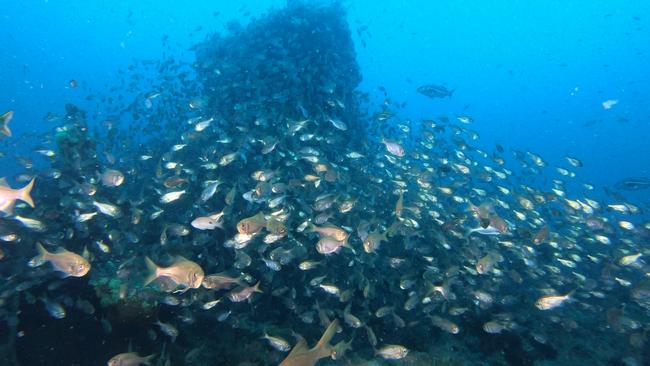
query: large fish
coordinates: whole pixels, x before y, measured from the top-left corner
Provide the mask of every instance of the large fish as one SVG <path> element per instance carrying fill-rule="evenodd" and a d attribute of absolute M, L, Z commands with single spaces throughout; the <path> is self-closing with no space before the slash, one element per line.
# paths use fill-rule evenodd
<path fill-rule="evenodd" d="M 430 98 L 440 98 L 451 97 L 456 89 L 449 90 L 444 86 L 435 85 L 431 84 L 426 84 L 428 85 L 423 85 L 417 88 L 417 92 L 426 96 Z"/>
<path fill-rule="evenodd" d="M 331 356 L 332 352 L 332 347 L 328 344 L 334 335 L 338 326 L 338 320 L 334 319 L 329 325 L 314 348 L 309 349 L 304 338 L 300 337 L 297 343 L 286 358 L 281 362 L 279 366 L 314 366 L 318 360 Z"/>
<path fill-rule="evenodd" d="M 650 178 L 644 177 L 638 177 L 634 178 L 628 178 L 621 180 L 615 184 L 615 189 L 633 191 L 638 190 L 642 190 L 650 188 Z"/>
<path fill-rule="evenodd" d="M 87 274 L 90 270 L 91 266 L 87 259 L 75 253 L 66 250 L 62 248 L 53 253 L 49 252 L 39 243 L 36 244 L 38 255 L 29 262 L 29 266 L 36 267 L 41 265 L 46 262 L 50 262 L 55 270 L 63 273 L 64 276 L 81 277 Z"/>
<path fill-rule="evenodd" d="M 172 265 L 168 267 L 160 267 L 153 262 L 150 258 L 145 257 L 145 261 L 149 272 L 149 274 L 144 283 L 143 287 L 160 277 L 166 277 L 172 280 L 174 283 L 187 289 L 192 288 L 196 289 L 201 286 L 204 278 L 204 273 L 202 269 L 198 264 L 183 257 L 178 256 Z"/>

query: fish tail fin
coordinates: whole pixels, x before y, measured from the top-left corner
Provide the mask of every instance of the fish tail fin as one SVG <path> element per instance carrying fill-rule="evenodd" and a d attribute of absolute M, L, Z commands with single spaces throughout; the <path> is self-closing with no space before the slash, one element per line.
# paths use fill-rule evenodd
<path fill-rule="evenodd" d="M 451 90 L 450 89 L 448 96 L 450 98 L 452 97 L 454 92 L 455 92 L 456 88 L 455 88 Z"/>
<path fill-rule="evenodd" d="M 317 359 L 323 358 L 330 357 L 332 353 L 332 347 L 329 343 L 335 334 L 338 328 L 338 319 L 336 319 L 331 322 L 314 348 L 315 352 L 317 355 Z"/>
<path fill-rule="evenodd" d="M 261 281 L 259 281 L 254 285 L 253 290 L 254 292 L 263 293 L 263 292 L 259 287 L 261 283 Z"/>
<path fill-rule="evenodd" d="M 0 124 L 0 134 L 2 134 L 8 137 L 12 137 L 12 133 L 7 124 L 3 122 L 4 123 Z"/>
<path fill-rule="evenodd" d="M 356 250 L 350 245 L 348 239 L 350 238 L 346 238 L 343 242 L 342 246 L 352 251 L 355 256 L 356 254 Z"/>
<path fill-rule="evenodd" d="M 146 365 L 151 365 L 152 360 L 156 357 L 156 353 L 149 355 L 143 358 L 142 363 Z"/>
<path fill-rule="evenodd" d="M 573 298 L 574 293 L 576 292 L 577 288 L 575 288 L 565 295 L 565 296 L 567 299 L 568 300 L 572 300 Z"/>
<path fill-rule="evenodd" d="M 31 267 L 36 267 L 42 265 L 47 260 L 47 256 L 49 253 L 40 243 L 36 243 L 36 247 L 38 254 L 33 258 L 29 261 L 28 265 Z"/>
<path fill-rule="evenodd" d="M 398 232 L 399 226 L 399 220 L 394 222 L 393 222 L 389 228 L 382 234 L 382 238 L 384 236 L 387 238 L 384 240 L 388 240 L 388 237 L 392 237 Z"/>
<path fill-rule="evenodd" d="M 147 255 L 145 258 L 145 262 L 149 273 L 148 274 L 142 286 L 144 287 L 146 286 L 155 280 L 158 276 L 158 267 Z"/>
<path fill-rule="evenodd" d="M 0 134 L 2 134 L 8 137 L 12 137 L 12 133 L 8 126 L 9 121 L 11 120 L 13 116 L 13 112 L 11 111 L 0 116 Z"/>
<path fill-rule="evenodd" d="M 30 193 L 32 189 L 34 184 L 35 178 L 31 178 L 33 179 L 24 187 L 19 190 L 17 199 L 21 199 L 20 200 L 25 202 L 33 208 L 35 205 Z"/>

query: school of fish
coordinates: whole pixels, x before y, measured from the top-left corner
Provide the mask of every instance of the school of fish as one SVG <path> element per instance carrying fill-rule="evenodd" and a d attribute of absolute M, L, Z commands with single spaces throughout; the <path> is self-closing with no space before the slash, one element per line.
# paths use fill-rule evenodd
<path fill-rule="evenodd" d="M 518 151 L 496 145 L 491 152 L 477 147 L 479 135 L 467 126 L 476 121 L 470 116 L 439 117 L 417 121 L 399 118 L 400 105 L 387 96 L 381 105 L 371 105 L 369 95 L 356 90 L 361 79 L 348 26 L 341 5 L 310 7 L 297 2 L 241 27 L 233 25 L 226 35 L 215 35 L 192 47 L 197 59 L 189 64 L 171 57 L 157 61 L 142 61 L 122 73 L 125 98 L 96 95 L 96 110 L 85 111 L 69 103 L 62 118 L 47 114 L 53 132 L 41 137 L 34 156 L 12 156 L 12 148 L 21 138 L 11 133 L 8 122 L 21 123 L 21 114 L 8 111 L 0 116 L 1 152 L 16 159 L 25 171 L 12 179 L 0 178 L 0 267 L 0 320 L 18 319 L 23 304 L 38 304 L 57 320 L 73 311 L 88 314 L 89 322 L 101 323 L 108 338 L 114 321 L 134 305 L 142 315 L 130 326 L 148 329 L 149 341 L 130 340 L 134 348 L 106 356 L 100 363 L 109 365 L 230 364 L 314 365 L 328 359 L 348 365 L 363 359 L 404 360 L 446 338 L 518 336 L 522 351 L 538 356 L 550 349 L 563 353 L 565 338 L 606 338 L 621 345 L 621 356 L 641 358 L 650 330 L 650 223 L 644 215 L 648 209 L 614 194 L 599 199 L 598 188 L 580 179 L 581 160 L 573 156 L 552 164 L 532 151 Z M 240 358 L 223 363 L 204 361 L 212 338 L 193 345 L 191 335 L 207 324 L 239 330 Z M 427 83 L 416 91 L 432 98 L 450 97 L 454 91 Z M 94 289 L 95 297 L 71 294 L 68 282 Z M 13 331 L 17 333 L 21 322 L 13 321 Z M 639 179 L 626 185 L 639 188 Z"/>

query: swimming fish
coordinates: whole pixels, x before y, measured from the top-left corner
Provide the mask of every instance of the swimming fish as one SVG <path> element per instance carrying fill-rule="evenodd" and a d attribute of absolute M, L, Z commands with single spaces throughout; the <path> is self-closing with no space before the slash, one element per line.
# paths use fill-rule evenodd
<path fill-rule="evenodd" d="M 149 257 L 145 257 L 145 262 L 149 271 L 149 274 L 146 278 L 143 284 L 143 287 L 161 277 L 166 277 L 171 279 L 176 284 L 184 287 L 187 289 L 195 289 L 201 286 L 204 276 L 203 269 L 196 263 L 181 256 L 177 256 L 173 264 L 167 267 L 160 267 L 153 262 Z"/>
<path fill-rule="evenodd" d="M 562 305 L 569 299 L 573 292 L 569 293 L 569 294 L 561 296 L 545 296 L 538 299 L 535 304 L 536 307 L 541 310 L 549 310 L 557 307 Z"/>
<path fill-rule="evenodd" d="M 646 177 L 636 177 L 634 178 L 627 178 L 619 181 L 615 184 L 615 188 L 622 190 L 634 191 L 641 190 L 650 189 L 650 178 Z"/>
<path fill-rule="evenodd" d="M 113 357 L 108 361 L 107 366 L 128 366 L 151 365 L 152 360 L 155 356 L 155 354 L 143 357 L 139 356 L 136 352 L 131 352 L 127 353 L 122 353 L 117 355 Z"/>
<path fill-rule="evenodd" d="M 178 329 L 173 324 L 169 323 L 165 323 L 158 320 L 154 324 L 159 326 L 160 330 L 166 335 L 170 337 L 172 342 L 175 342 L 175 339 L 178 337 L 179 333 Z"/>
<path fill-rule="evenodd" d="M 269 335 L 265 332 L 262 338 L 267 340 L 271 346 L 277 350 L 282 352 L 286 352 L 290 350 L 291 348 L 288 342 L 284 339 L 280 337 L 275 336 L 271 336 Z"/>
<path fill-rule="evenodd" d="M 320 234 L 321 238 L 328 237 L 332 238 L 337 241 L 344 241 L 349 237 L 349 233 L 341 228 L 333 225 L 328 225 L 319 227 L 309 223 L 308 230 Z"/>
<path fill-rule="evenodd" d="M 426 96 L 430 98 L 443 98 L 452 96 L 456 89 L 449 90 L 447 87 L 438 85 L 429 84 L 423 85 L 417 88 L 417 92 Z"/>
<path fill-rule="evenodd" d="M 386 139 L 382 137 L 381 141 L 385 146 L 386 150 L 391 154 L 398 157 L 402 157 L 405 156 L 405 151 L 403 147 L 399 144 L 396 142 L 389 140 Z"/>
<path fill-rule="evenodd" d="M 386 345 L 375 351 L 375 354 L 385 359 L 390 360 L 398 360 L 403 358 L 407 356 L 409 352 L 407 348 L 401 345 Z"/>
<path fill-rule="evenodd" d="M 119 171 L 112 169 L 107 169 L 101 174 L 100 179 L 103 185 L 107 187 L 118 187 L 123 183 L 125 178 L 123 174 Z"/>
<path fill-rule="evenodd" d="M 228 294 L 228 298 L 233 302 L 241 302 L 249 299 L 254 292 L 262 293 L 259 287 L 260 285 L 260 281 L 253 286 L 247 287 L 241 287 L 236 289 L 232 291 Z"/>
<path fill-rule="evenodd" d="M 255 234 L 261 230 L 266 227 L 266 221 L 263 213 L 259 211 L 256 215 L 240 220 L 237 224 L 237 229 L 240 234 L 245 234 L 250 235 Z"/>
<path fill-rule="evenodd" d="M 222 220 L 221 220 L 224 214 L 223 211 L 218 213 L 207 216 L 198 217 L 191 222 L 191 226 L 197 229 L 202 230 L 212 230 L 218 227 L 223 229 L 223 224 Z"/>
<path fill-rule="evenodd" d="M 39 254 L 29 262 L 29 266 L 36 267 L 41 265 L 46 262 L 50 262 L 55 270 L 63 273 L 65 277 L 69 276 L 76 277 L 81 277 L 87 274 L 90 270 L 91 266 L 87 259 L 75 253 L 66 250 L 62 248 L 55 252 L 48 252 L 39 242 L 35 245 Z"/>
<path fill-rule="evenodd" d="M 313 348 L 309 349 L 304 338 L 298 336 L 299 338 L 297 343 L 288 355 L 278 366 L 314 366 L 318 360 L 331 356 L 333 351 L 331 346 L 329 343 L 338 328 L 338 320 L 334 319 L 329 325 L 318 342 Z"/>

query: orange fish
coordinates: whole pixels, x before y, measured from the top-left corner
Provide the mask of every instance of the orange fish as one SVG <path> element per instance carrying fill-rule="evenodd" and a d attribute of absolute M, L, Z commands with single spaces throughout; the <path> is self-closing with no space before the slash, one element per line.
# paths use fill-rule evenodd
<path fill-rule="evenodd" d="M 168 267 L 160 267 L 153 262 L 149 257 L 145 257 L 146 265 L 150 272 L 143 285 L 145 286 L 157 279 L 161 277 L 166 277 L 172 280 L 176 284 L 188 288 L 197 288 L 201 286 L 204 278 L 204 271 L 198 264 L 183 257 L 178 256 L 173 264 Z"/>
<path fill-rule="evenodd" d="M 154 354 L 144 357 L 139 356 L 136 352 L 130 352 L 128 353 L 122 353 L 117 355 L 113 357 L 108 361 L 107 366 L 130 366 L 147 365 L 151 365 L 151 361 L 155 356 Z"/>
<path fill-rule="evenodd" d="M 318 360 L 332 356 L 333 348 L 329 343 L 338 328 L 338 320 L 334 319 L 329 325 L 315 347 L 309 349 L 304 338 L 300 337 L 297 343 L 285 359 L 281 362 L 279 366 L 314 366 Z"/>
<path fill-rule="evenodd" d="M 317 251 L 321 254 L 327 255 L 337 253 L 341 247 L 346 247 L 352 249 L 347 242 L 347 238 L 342 241 L 336 240 L 335 238 L 328 236 L 324 236 L 317 242 L 316 247 Z"/>
<path fill-rule="evenodd" d="M 260 283 L 259 281 L 253 286 L 245 287 L 241 287 L 236 289 L 232 291 L 228 294 L 228 298 L 233 302 L 241 302 L 249 299 L 254 292 L 262 293 L 262 290 L 259 289 Z"/>
<path fill-rule="evenodd" d="M 399 144 L 396 142 L 388 140 L 382 138 L 381 142 L 385 145 L 386 150 L 391 154 L 398 157 L 402 157 L 405 156 L 405 151 L 403 147 Z"/>
<path fill-rule="evenodd" d="M 240 234 L 245 234 L 250 235 L 255 234 L 262 230 L 266 225 L 266 221 L 262 212 L 260 212 L 255 215 L 251 217 L 245 218 L 239 221 L 237 225 L 237 229 Z"/>
<path fill-rule="evenodd" d="M 13 214 L 13 209 L 16 200 L 20 200 L 26 203 L 32 207 L 35 207 L 33 200 L 30 195 L 32 189 L 34 184 L 34 178 L 24 187 L 20 189 L 14 189 L 10 188 L 5 178 L 0 178 L 0 211 L 4 212 L 4 213 L 9 215 Z"/>
<path fill-rule="evenodd" d="M 39 243 L 37 243 L 36 247 L 39 254 L 30 261 L 28 266 L 36 267 L 41 265 L 46 262 L 50 262 L 56 271 L 60 271 L 66 276 L 81 277 L 87 274 L 90 270 L 91 266 L 87 259 L 75 253 L 66 250 L 62 248 L 58 251 L 54 253 L 49 252 Z"/>
<path fill-rule="evenodd" d="M 341 242 L 346 241 L 349 235 L 349 233 L 343 229 L 339 227 L 332 225 L 327 225 L 319 227 L 309 223 L 308 229 L 313 232 L 317 232 L 322 238 L 329 237 Z"/>
<path fill-rule="evenodd" d="M 549 230 L 548 225 L 544 225 L 536 234 L 533 239 L 534 244 L 540 244 L 544 242 L 545 242 L 548 237 L 549 233 Z"/>
<path fill-rule="evenodd" d="M 570 300 L 572 295 L 573 295 L 574 291 L 571 292 L 565 295 L 559 296 L 544 296 L 538 299 L 535 303 L 536 307 L 541 310 L 549 310 L 557 307 L 563 305 L 566 301 Z"/>

